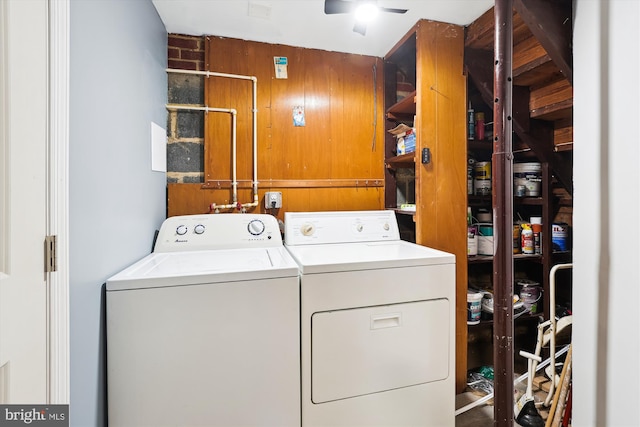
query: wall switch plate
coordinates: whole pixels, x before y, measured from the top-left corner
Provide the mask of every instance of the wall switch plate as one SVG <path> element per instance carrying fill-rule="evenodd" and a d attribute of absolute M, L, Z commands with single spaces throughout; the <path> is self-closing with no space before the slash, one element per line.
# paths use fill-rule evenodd
<path fill-rule="evenodd" d="M 266 192 L 265 195 L 265 207 L 268 209 L 282 208 L 282 193 L 280 192 Z"/>
<path fill-rule="evenodd" d="M 424 164 L 429 164 L 431 161 L 431 154 L 429 148 L 423 148 L 422 150 L 421 163 Z"/>

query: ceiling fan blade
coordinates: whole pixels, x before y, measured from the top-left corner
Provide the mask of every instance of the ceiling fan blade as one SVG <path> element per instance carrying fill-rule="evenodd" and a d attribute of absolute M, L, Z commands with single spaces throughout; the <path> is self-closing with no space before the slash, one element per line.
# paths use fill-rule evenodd
<path fill-rule="evenodd" d="M 383 7 L 379 7 L 379 10 L 383 12 L 395 13 L 402 14 L 406 13 L 409 10 L 405 9 L 387 8 Z"/>
<path fill-rule="evenodd" d="M 324 10 L 325 14 L 332 14 L 349 13 L 354 10 L 355 2 L 350 1 L 338 0 L 325 0 L 324 6 Z"/>
<path fill-rule="evenodd" d="M 353 31 L 360 34 L 364 36 L 366 32 L 366 24 L 358 22 L 357 21 L 354 25 Z"/>

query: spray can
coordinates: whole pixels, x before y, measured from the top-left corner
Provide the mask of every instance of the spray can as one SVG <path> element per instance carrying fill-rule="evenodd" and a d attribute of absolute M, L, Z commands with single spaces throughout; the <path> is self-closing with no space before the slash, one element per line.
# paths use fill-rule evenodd
<path fill-rule="evenodd" d="M 517 254 L 521 253 L 521 225 L 518 221 L 518 223 L 514 223 L 513 228 L 513 254 Z"/>
<path fill-rule="evenodd" d="M 521 245 L 523 254 L 534 254 L 534 247 L 533 232 L 530 223 L 524 223 L 520 225 L 522 229 L 521 232 Z"/>
<path fill-rule="evenodd" d="M 534 254 L 542 254 L 542 217 L 531 217 L 530 220 L 533 234 L 534 244 Z"/>

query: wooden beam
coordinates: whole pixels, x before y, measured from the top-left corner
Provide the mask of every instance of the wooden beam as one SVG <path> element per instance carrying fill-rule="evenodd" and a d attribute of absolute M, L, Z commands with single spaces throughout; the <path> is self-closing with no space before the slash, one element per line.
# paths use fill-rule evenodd
<path fill-rule="evenodd" d="M 573 75 L 572 64 L 572 5 L 570 0 L 514 0 L 514 6 L 517 12 L 544 48 L 566 78 L 572 84 Z"/>
<path fill-rule="evenodd" d="M 493 63 L 493 56 L 491 51 L 471 48 L 465 48 L 465 65 L 468 74 L 474 84 L 479 91 L 484 102 L 489 106 L 493 106 L 494 102 L 493 93 L 493 74 L 494 70 Z"/>
<path fill-rule="evenodd" d="M 493 47 L 494 35 L 494 10 L 492 7 L 467 27 L 465 34 L 465 46 L 476 49 L 488 49 Z"/>
<path fill-rule="evenodd" d="M 364 178 L 360 179 L 314 179 L 310 180 L 282 179 L 277 180 L 273 179 L 259 180 L 259 188 L 267 188 L 271 189 L 276 188 L 342 188 L 375 187 L 384 187 L 384 180 L 377 178 Z M 202 185 L 202 189 L 228 189 L 232 188 L 232 182 L 229 180 L 208 180 Z M 248 180 L 237 180 L 237 189 L 252 189 L 252 181 Z"/>

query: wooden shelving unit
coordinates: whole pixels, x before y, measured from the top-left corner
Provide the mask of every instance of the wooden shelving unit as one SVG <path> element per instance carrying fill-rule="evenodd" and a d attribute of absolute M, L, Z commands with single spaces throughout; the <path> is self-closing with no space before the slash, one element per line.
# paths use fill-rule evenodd
<path fill-rule="evenodd" d="M 553 265 L 571 261 L 571 252 L 553 252 L 551 230 L 561 208 L 570 208 L 572 195 L 572 154 L 570 149 L 573 145 L 572 119 L 573 103 L 571 58 L 571 25 L 572 7 L 570 1 L 561 0 L 552 8 L 533 8 L 531 2 L 514 2 L 513 27 L 513 103 L 513 146 L 514 162 L 540 162 L 542 171 L 541 197 L 513 197 L 513 216 L 520 212 L 526 222 L 531 215 L 543 217 L 542 255 L 515 254 L 513 258 L 515 279 L 526 273 L 542 285 L 543 295 L 541 313 L 517 318 L 515 330 L 526 324 L 535 331 L 535 324 L 528 324 L 527 320 L 548 317 L 549 297 L 549 273 Z M 468 99 L 476 109 L 485 112 L 485 122 L 491 122 L 494 102 L 494 9 L 492 8 L 466 28 L 465 45 L 465 69 L 469 79 Z M 474 271 L 490 269 L 494 260 L 492 256 L 477 256 L 468 258 L 469 282 L 473 280 Z M 491 161 L 492 141 L 468 141 L 468 150 L 485 157 L 481 161 Z M 482 207 L 493 209 L 491 196 L 473 196 L 468 196 L 468 205 L 474 209 Z M 458 357 L 463 358 L 483 345 L 470 336 L 467 354 L 459 350 Z M 482 326 L 491 327 L 491 322 L 481 322 L 480 326 L 469 326 L 468 332 L 482 331 Z M 500 405 L 512 405 L 512 402 L 499 402 Z"/>
<path fill-rule="evenodd" d="M 466 297 L 467 263 L 459 260 L 466 260 L 466 162 L 467 152 L 465 118 L 466 81 L 463 62 L 464 42 L 464 28 L 457 25 L 425 20 L 420 20 L 385 56 L 385 94 L 386 130 L 392 129 L 403 122 L 416 130 L 416 145 L 415 152 L 398 156 L 396 152 L 396 138 L 386 131 L 385 148 L 385 205 L 387 209 L 398 209 L 396 177 L 402 169 L 410 169 L 415 175 L 415 212 L 407 212 L 397 216 L 413 220 L 413 235 L 416 243 L 455 254 L 457 260 L 456 267 L 456 349 L 466 348 Z M 456 360 L 456 383 L 464 383 L 466 379 L 466 359 L 459 356 Z M 414 91 L 402 91 L 406 96 L 399 96 L 401 84 L 414 86 Z M 423 163 L 422 150 L 429 150 L 431 161 Z"/>

